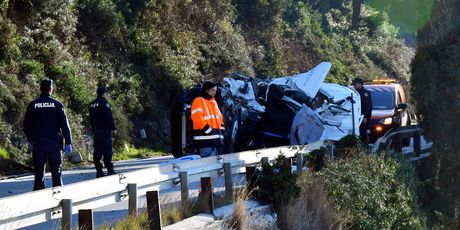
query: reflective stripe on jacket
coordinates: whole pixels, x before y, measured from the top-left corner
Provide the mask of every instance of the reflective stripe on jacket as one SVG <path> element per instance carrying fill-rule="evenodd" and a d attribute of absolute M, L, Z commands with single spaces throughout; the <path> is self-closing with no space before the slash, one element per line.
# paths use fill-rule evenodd
<path fill-rule="evenodd" d="M 214 98 L 205 98 L 206 96 L 202 97 L 198 97 L 193 101 L 191 109 L 191 116 L 193 123 L 193 129 L 192 133 L 194 142 L 197 148 L 210 147 L 216 147 L 222 145 L 223 133 L 224 125 L 223 121 L 223 117 Z"/>

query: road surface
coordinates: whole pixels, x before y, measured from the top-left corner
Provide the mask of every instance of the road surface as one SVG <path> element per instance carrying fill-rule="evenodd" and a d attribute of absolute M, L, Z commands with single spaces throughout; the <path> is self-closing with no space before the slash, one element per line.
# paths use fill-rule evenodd
<path fill-rule="evenodd" d="M 112 226 L 118 221 L 127 217 L 128 213 L 128 201 L 126 200 L 121 202 L 98 208 L 93 210 L 94 220 L 96 229 L 102 226 Z M 8 179 L 0 180 L 0 198 L 29 192 L 32 190 L 34 177 L 32 174 Z M 172 156 L 154 158 L 130 160 L 127 161 L 115 162 L 114 166 L 117 173 L 123 173 L 149 167 L 172 160 Z M 70 184 L 95 178 L 95 170 L 93 166 L 83 166 L 69 170 L 63 171 L 63 184 Z M 176 202 L 180 200 L 180 185 L 173 188 L 160 191 L 160 201 L 162 204 Z M 23 228 L 21 229 L 61 229 L 61 224 L 60 219 L 53 219 L 53 220 L 43 223 Z M 215 179 L 215 192 L 223 192 L 225 188 L 223 176 Z M 197 181 L 189 184 L 190 196 L 192 197 L 197 196 L 199 185 Z M 245 184 L 245 179 L 243 175 L 235 175 L 233 180 L 235 185 Z M 145 196 L 140 196 L 138 202 L 141 213 L 146 207 Z M 50 173 L 45 173 L 45 183 L 47 187 L 51 187 L 51 177 Z M 73 230 L 78 226 L 78 217 L 75 213 L 72 218 Z"/>

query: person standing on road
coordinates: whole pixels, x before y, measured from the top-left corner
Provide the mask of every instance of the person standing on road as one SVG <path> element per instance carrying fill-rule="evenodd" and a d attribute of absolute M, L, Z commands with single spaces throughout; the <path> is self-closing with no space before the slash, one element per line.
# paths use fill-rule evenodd
<path fill-rule="evenodd" d="M 51 97 L 53 90 L 53 80 L 42 80 L 40 84 L 41 95 L 39 97 L 28 104 L 23 123 L 23 129 L 32 150 L 32 154 L 34 169 L 34 185 L 33 190 L 45 189 L 45 165 L 47 161 L 51 172 L 53 187 L 59 186 L 63 185 L 61 174 L 62 170 L 61 161 L 61 148 L 63 147 L 62 136 L 64 137 L 65 143 L 65 152 L 69 158 L 72 151 L 71 143 L 72 145 L 71 131 L 67 117 L 62 103 Z"/>
<path fill-rule="evenodd" d="M 96 170 L 96 178 L 101 177 L 105 175 L 101 161 L 102 157 L 105 166 L 107 169 L 107 174 L 110 175 L 116 174 L 113 167 L 112 158 L 112 135 L 115 135 L 117 132 L 109 102 L 105 99 L 106 89 L 107 88 L 101 87 L 97 89 L 97 98 L 91 103 L 89 108 L 90 120 L 90 124 L 92 128 L 93 133 L 94 147 L 94 154 L 93 158 Z"/>
<path fill-rule="evenodd" d="M 358 77 L 353 80 L 352 84 L 355 90 L 359 93 L 361 101 L 361 113 L 364 117 L 362 122 L 359 128 L 361 140 L 367 142 L 366 139 L 366 134 L 367 126 L 371 118 L 372 110 L 372 104 L 371 95 L 370 91 L 366 90 L 363 85 L 364 84 L 363 79 L 362 79 Z"/>
<path fill-rule="evenodd" d="M 206 81 L 202 87 L 202 95 L 193 100 L 191 110 L 191 116 L 193 123 L 193 131 L 192 129 L 193 142 L 198 149 L 201 157 L 205 157 L 217 155 L 218 149 L 219 147 L 223 146 L 224 130 L 224 126 L 223 117 L 216 101 L 215 96 L 217 92 L 217 85 L 211 81 Z"/>

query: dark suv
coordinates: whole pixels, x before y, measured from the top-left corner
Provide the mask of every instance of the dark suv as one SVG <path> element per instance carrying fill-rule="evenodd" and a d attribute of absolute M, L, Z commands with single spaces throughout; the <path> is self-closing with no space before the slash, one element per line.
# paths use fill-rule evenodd
<path fill-rule="evenodd" d="M 363 86 L 371 92 L 372 102 L 372 116 L 367 128 L 367 134 L 370 138 L 370 142 L 375 142 L 380 137 L 384 135 L 390 128 L 397 127 L 406 126 L 411 124 L 410 114 L 408 110 L 408 106 L 406 103 L 406 97 L 402 86 L 393 80 L 376 80 L 371 83 L 367 83 Z"/>

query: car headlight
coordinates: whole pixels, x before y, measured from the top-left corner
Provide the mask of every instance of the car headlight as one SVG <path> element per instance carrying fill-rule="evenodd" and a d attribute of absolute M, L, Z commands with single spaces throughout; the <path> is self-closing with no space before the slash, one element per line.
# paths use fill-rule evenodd
<path fill-rule="evenodd" d="M 380 122 L 381 123 L 385 125 L 389 125 L 393 123 L 393 119 L 392 117 L 388 117 L 388 118 L 381 119 Z"/>

